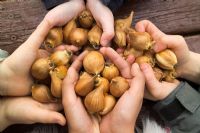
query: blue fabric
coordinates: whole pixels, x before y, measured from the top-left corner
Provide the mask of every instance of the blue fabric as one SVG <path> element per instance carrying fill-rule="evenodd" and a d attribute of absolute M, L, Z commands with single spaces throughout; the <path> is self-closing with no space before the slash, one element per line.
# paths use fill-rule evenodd
<path fill-rule="evenodd" d="M 114 12 L 115 11 L 120 7 L 122 6 L 125 0 L 101 0 L 104 5 L 108 6 L 111 10 L 112 11 Z"/>

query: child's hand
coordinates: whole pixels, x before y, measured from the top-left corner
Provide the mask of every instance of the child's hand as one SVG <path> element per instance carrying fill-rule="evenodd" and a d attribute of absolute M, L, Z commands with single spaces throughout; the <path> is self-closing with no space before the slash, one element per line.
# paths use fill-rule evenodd
<path fill-rule="evenodd" d="M 54 103 L 50 103 L 46 104 L 40 103 L 34 100 L 30 97 L 18 97 L 20 98 L 15 97 L 5 98 L 0 99 L 1 106 L 0 107 L 0 118 L 1 123 L 0 127 L 0 131 L 4 130 L 4 129 L 10 125 L 15 124 L 24 124 L 43 123 L 56 123 L 61 125 L 64 126 L 66 122 L 65 117 L 61 114 L 55 111 L 59 111 L 62 109 L 62 105 L 60 104 Z"/>
<path fill-rule="evenodd" d="M 168 48 L 174 51 L 177 57 L 178 61 L 178 63 L 176 67 L 176 70 L 178 74 L 178 78 L 179 77 L 190 80 L 199 84 L 200 80 L 200 64 L 199 57 L 200 59 L 200 54 L 192 53 L 194 52 L 189 51 L 188 47 L 183 37 L 178 35 L 168 35 L 159 30 L 156 26 L 149 21 L 148 20 L 144 20 L 137 23 L 135 27 L 137 31 L 142 32 L 147 32 L 152 36 L 153 40 L 155 40 L 156 43 L 154 48 L 155 52 L 159 52 L 167 48 Z"/>
<path fill-rule="evenodd" d="M 117 66 L 120 71 L 121 75 L 126 78 L 129 82 L 130 84 L 130 88 L 120 97 L 112 111 L 103 117 L 101 122 L 100 125 L 100 131 L 103 132 L 107 132 L 122 133 L 127 132 L 125 133 L 130 133 L 134 132 L 135 123 L 138 115 L 141 108 L 143 99 L 144 91 L 145 80 L 143 75 L 139 67 L 136 63 L 132 65 L 132 68 L 130 68 L 129 64 L 115 51 L 111 48 L 107 47 L 108 48 L 101 48 L 100 52 L 101 51 L 103 55 L 107 57 Z"/>
<path fill-rule="evenodd" d="M 21 96 L 30 94 L 31 86 L 34 83 L 30 74 L 30 69 L 33 63 L 37 57 L 38 55 L 38 50 L 43 42 L 50 29 L 54 26 L 60 26 L 65 24 L 71 19 L 84 9 L 84 4 L 82 0 L 71 0 L 71 1 L 63 4 L 56 7 L 47 14 L 43 20 L 39 25 L 37 28 L 26 41 L 7 58 L 0 64 L 0 95 L 5 96 Z"/>
<path fill-rule="evenodd" d="M 65 113 L 68 123 L 68 129 L 70 133 L 74 132 L 75 133 L 99 133 L 99 127 L 98 120 L 93 116 L 88 114 L 84 107 L 83 103 L 80 97 L 77 96 L 74 89 L 76 83 L 79 77 L 79 74 L 78 74 L 81 68 L 83 59 L 84 57 L 88 52 L 84 52 L 80 55 L 79 55 L 68 70 L 68 73 L 63 82 L 62 95 L 62 101 L 64 108 Z"/>
<path fill-rule="evenodd" d="M 145 90 L 145 96 L 143 96 L 147 99 L 155 101 L 159 100 L 163 100 L 165 98 L 178 86 L 180 82 L 177 80 L 176 79 L 173 83 L 165 82 L 166 81 L 159 82 L 156 78 L 154 74 L 154 72 L 152 68 L 149 64 L 141 64 L 140 67 L 145 77 L 146 82 L 146 86 L 147 90 Z"/>
<path fill-rule="evenodd" d="M 100 0 L 87 0 L 87 7 L 91 12 L 94 18 L 98 24 L 102 27 L 103 31 L 102 38 L 101 36 L 100 44 L 103 46 L 109 46 L 109 44 L 111 40 L 114 36 L 114 18 L 112 13 L 109 8 L 103 5 Z"/>

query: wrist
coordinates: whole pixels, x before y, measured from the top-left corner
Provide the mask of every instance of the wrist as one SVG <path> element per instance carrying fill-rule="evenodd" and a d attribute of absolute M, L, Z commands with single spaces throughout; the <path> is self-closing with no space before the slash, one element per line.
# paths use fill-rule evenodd
<path fill-rule="evenodd" d="M 0 122 L 1 120 L 0 124 L 1 122 L 0 127 L 0 132 L 7 128 L 7 127 L 11 125 L 11 124 L 7 118 L 6 115 L 6 100 L 4 98 L 0 98 Z"/>
<path fill-rule="evenodd" d="M 179 78 L 180 77 L 184 79 L 186 79 L 190 81 L 194 82 L 198 84 L 200 84 L 200 62 L 199 57 L 200 59 L 200 54 L 195 53 L 190 51 L 190 54 L 189 61 L 185 64 L 179 68 L 177 68 L 177 73 Z"/>

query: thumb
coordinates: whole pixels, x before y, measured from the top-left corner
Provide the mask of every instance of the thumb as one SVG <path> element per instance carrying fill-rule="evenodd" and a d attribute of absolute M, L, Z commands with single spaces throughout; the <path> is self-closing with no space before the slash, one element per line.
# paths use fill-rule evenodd
<path fill-rule="evenodd" d="M 60 109 L 60 105 L 53 103 L 49 103 L 51 104 L 43 104 L 43 108 L 42 108 L 37 111 L 33 111 L 35 112 L 32 116 L 36 122 L 45 123 L 55 123 L 59 124 L 63 126 L 66 124 L 66 120 L 64 116 L 60 113 L 55 111 L 61 110 Z"/>
<path fill-rule="evenodd" d="M 144 75 L 146 81 L 146 85 L 147 89 L 150 93 L 152 96 L 157 97 L 159 96 L 159 90 L 161 90 L 157 88 L 161 88 L 161 84 L 156 78 L 154 74 L 154 72 L 152 68 L 149 64 L 144 63 L 140 65 L 140 67 Z"/>

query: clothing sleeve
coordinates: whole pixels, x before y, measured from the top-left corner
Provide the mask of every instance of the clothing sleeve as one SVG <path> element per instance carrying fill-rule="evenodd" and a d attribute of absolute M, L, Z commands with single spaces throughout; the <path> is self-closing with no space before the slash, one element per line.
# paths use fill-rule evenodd
<path fill-rule="evenodd" d="M 7 56 L 8 58 L 9 53 L 6 51 L 0 49 L 0 62 L 3 61 Z"/>
<path fill-rule="evenodd" d="M 70 1 L 68 0 L 43 0 L 45 6 L 47 10 L 49 10 L 57 6 L 58 5 L 59 5 L 65 2 Z"/>
<path fill-rule="evenodd" d="M 163 100 L 158 102 L 154 107 L 154 108 L 161 118 L 162 119 L 170 126 L 172 133 L 199 133 L 200 131 L 200 93 L 189 85 L 187 82 L 181 82 L 179 86 L 167 97 Z"/>
<path fill-rule="evenodd" d="M 117 9 L 121 7 L 126 0 L 101 0 L 103 4 L 107 6 L 109 8 L 110 8 L 112 12 L 116 11 Z"/>

